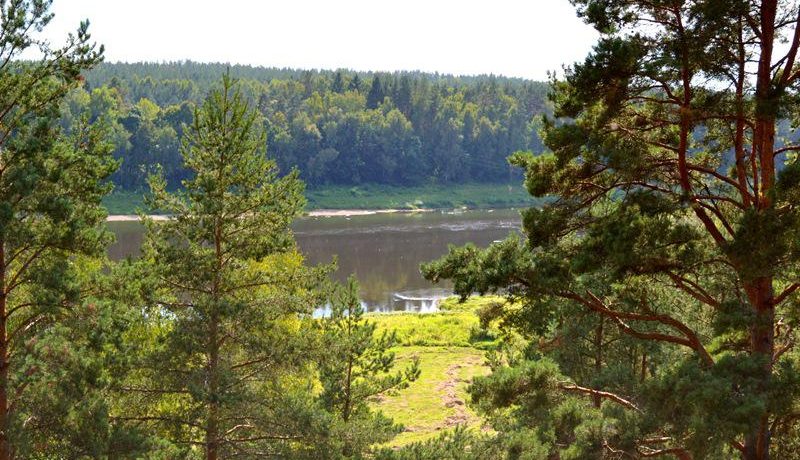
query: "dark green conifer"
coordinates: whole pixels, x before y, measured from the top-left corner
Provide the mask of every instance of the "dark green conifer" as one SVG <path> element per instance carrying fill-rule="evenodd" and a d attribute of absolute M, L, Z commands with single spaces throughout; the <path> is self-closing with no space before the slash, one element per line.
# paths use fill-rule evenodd
<path fill-rule="evenodd" d="M 264 132 L 260 117 L 251 109 L 233 80 L 226 74 L 220 87 L 212 91 L 203 105 L 195 111 L 194 120 L 187 129 L 182 151 L 184 160 L 193 175 L 179 192 L 169 193 L 162 177 L 151 178 L 152 205 L 171 214 L 171 220 L 161 222 L 148 219 L 143 259 L 155 278 L 153 291 L 148 294 L 148 340 L 152 345 L 139 381 L 133 381 L 129 404 L 139 412 L 134 418 L 147 423 L 178 447 L 181 456 L 192 457 L 200 450 L 205 459 L 286 454 L 293 447 L 283 440 L 301 437 L 302 410 L 312 402 L 306 370 L 310 334 L 305 334 L 311 310 L 318 302 L 313 293 L 321 273 L 304 267 L 289 226 L 304 206 L 303 187 L 295 171 L 279 178 L 274 162 L 266 157 Z"/>
<path fill-rule="evenodd" d="M 385 92 L 381 83 L 379 75 L 376 74 L 373 78 L 370 90 L 367 96 L 366 103 L 368 109 L 374 109 L 378 107 L 384 100 L 385 96 Z"/>
<path fill-rule="evenodd" d="M 474 247 L 456 248 L 444 259 L 425 268 L 430 279 L 452 278 L 463 295 L 502 288 L 524 303 L 521 311 L 508 312 L 519 330 L 555 340 L 590 315 L 641 344 L 625 357 L 616 344 L 598 348 L 616 352 L 601 359 L 601 367 L 619 374 L 604 381 L 559 364 L 577 381 L 564 390 L 603 400 L 604 430 L 597 439 L 609 455 L 638 457 L 668 455 L 684 458 L 734 458 L 765 460 L 791 431 L 784 428 L 795 416 L 800 387 L 793 333 L 798 288 L 800 217 L 796 206 L 800 144 L 776 137 L 780 120 L 797 118 L 798 5 L 771 0 L 666 2 L 573 0 L 581 17 L 597 29 L 601 38 L 585 61 L 567 69 L 564 79 L 553 81 L 554 119 L 544 119 L 544 141 L 549 150 L 540 155 L 517 153 L 510 160 L 525 170 L 527 188 L 534 197 L 554 197 L 548 205 L 522 213 L 526 240 L 511 239 L 482 251 Z M 789 46 L 778 46 L 784 36 Z M 563 341 L 561 347 L 578 347 Z"/>
<path fill-rule="evenodd" d="M 76 410 L 74 406 L 93 399 L 94 376 L 80 374 L 94 365 L 91 346 L 85 347 L 76 316 L 97 317 L 83 310 L 82 299 L 87 293 L 79 269 L 92 257 L 102 255 L 111 236 L 103 227 L 106 214 L 99 201 L 111 189 L 106 180 L 116 167 L 102 125 L 90 126 L 87 113 L 78 119 L 68 136 L 59 130 L 59 108 L 68 92 L 82 84 L 82 73 L 102 60 L 102 49 L 91 43 L 86 22 L 59 47 L 54 47 L 33 33 L 47 27 L 51 19 L 50 0 L 0 2 L 0 177 L 0 460 L 34 457 L 33 448 L 41 455 L 68 457 L 77 450 L 75 432 L 98 434 L 109 425 L 98 419 L 108 415 L 104 408 L 90 403 Z M 82 447 L 89 449 L 99 448 L 87 434 Z M 22 53 L 34 53 L 36 60 L 21 60 Z M 76 424 L 68 417 L 87 417 Z M 92 400 L 101 406 L 103 400 Z"/>

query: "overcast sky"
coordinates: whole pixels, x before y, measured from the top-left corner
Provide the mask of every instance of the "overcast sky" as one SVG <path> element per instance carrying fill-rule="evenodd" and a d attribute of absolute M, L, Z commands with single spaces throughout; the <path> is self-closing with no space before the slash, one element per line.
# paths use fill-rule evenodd
<path fill-rule="evenodd" d="M 117 62 L 191 60 L 205 62 L 221 62 L 280 67 L 392 71 L 397 70 L 419 70 L 464 75 L 490 73 L 543 80 L 548 70 L 559 70 L 562 65 L 583 59 L 598 36 L 577 18 L 568 0 L 279 0 L 54 0 L 55 19 L 46 30 L 47 37 L 56 45 L 83 19 L 90 19 L 93 38 L 106 46 L 106 61 Z"/>

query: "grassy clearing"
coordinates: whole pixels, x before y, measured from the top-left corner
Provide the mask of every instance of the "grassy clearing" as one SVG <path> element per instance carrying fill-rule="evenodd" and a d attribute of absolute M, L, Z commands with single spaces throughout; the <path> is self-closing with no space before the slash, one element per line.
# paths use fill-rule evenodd
<path fill-rule="evenodd" d="M 520 184 L 509 185 L 497 184 L 463 184 L 461 185 L 434 185 L 414 187 L 396 187 L 380 185 L 367 185 L 352 187 L 344 187 L 338 186 L 307 190 L 306 195 L 308 201 L 307 210 L 328 209 L 449 209 L 461 207 L 476 208 L 503 208 L 529 206 L 537 203 Z M 110 214 L 134 214 L 137 208 L 143 208 L 143 192 L 115 191 L 103 200 Z"/>
<path fill-rule="evenodd" d="M 494 302 L 504 302 L 503 298 L 496 296 L 486 296 L 484 297 L 471 297 L 461 304 L 455 296 L 440 302 L 440 313 L 421 314 L 411 313 L 393 313 L 371 314 L 369 318 L 377 323 L 378 331 L 387 330 L 394 330 L 402 346 L 424 346 L 439 347 L 443 346 L 464 347 L 471 347 L 484 350 L 494 346 L 494 341 L 479 335 L 479 321 L 475 311 Z"/>
<path fill-rule="evenodd" d="M 494 302 L 503 301 L 500 297 L 471 297 L 464 303 L 458 303 L 456 298 L 446 299 L 439 307 L 444 311 L 434 314 L 408 314 L 402 313 L 370 314 L 369 319 L 377 323 L 378 331 L 395 330 L 402 344 L 396 350 L 399 366 L 403 366 L 415 357 L 420 359 L 421 377 L 406 389 L 384 396 L 375 403 L 375 407 L 405 426 L 405 430 L 387 445 L 393 447 L 433 438 L 443 431 L 459 425 L 480 428 L 480 420 L 470 408 L 466 388 L 475 376 L 489 373 L 484 358 L 484 350 L 493 347 L 495 343 L 492 338 L 478 333 L 479 323 L 475 311 Z"/>
<path fill-rule="evenodd" d="M 480 427 L 480 420 L 469 407 L 466 388 L 474 376 L 487 374 L 488 369 L 485 365 L 482 351 L 469 347 L 432 347 L 410 346 L 397 349 L 398 365 L 402 366 L 407 363 L 414 357 L 418 357 L 421 371 L 420 378 L 406 389 L 383 397 L 375 407 L 405 427 L 405 431 L 393 439 L 388 445 L 393 447 L 433 438 L 443 430 L 450 429 L 459 424 L 474 427 Z"/>
<path fill-rule="evenodd" d="M 379 331 L 387 329 L 395 331 L 400 342 L 404 347 L 415 346 L 438 347 L 446 346 L 465 347 L 471 347 L 470 336 L 471 329 L 478 326 L 478 319 L 476 315 L 470 312 L 417 314 L 413 313 L 392 313 L 372 315 L 370 319 L 377 322 Z"/>
<path fill-rule="evenodd" d="M 458 297 L 455 296 L 444 299 L 439 305 L 439 309 L 446 312 L 466 312 L 475 313 L 480 309 L 495 303 L 505 304 L 506 300 L 504 297 L 495 295 L 488 295 L 486 296 L 475 296 L 467 298 L 464 302 L 460 302 Z"/>

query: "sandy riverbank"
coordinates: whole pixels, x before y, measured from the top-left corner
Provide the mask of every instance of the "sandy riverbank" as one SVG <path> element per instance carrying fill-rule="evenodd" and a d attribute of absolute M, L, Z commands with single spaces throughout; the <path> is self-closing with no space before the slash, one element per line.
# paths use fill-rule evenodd
<path fill-rule="evenodd" d="M 109 215 L 106 219 L 107 222 L 133 222 L 141 220 L 138 215 Z M 155 220 L 159 221 L 168 220 L 170 216 L 162 215 L 150 215 L 149 217 Z"/>
<path fill-rule="evenodd" d="M 385 209 L 371 210 L 349 209 L 322 209 L 308 212 L 306 215 L 310 217 L 341 217 L 362 216 L 380 214 L 405 213 L 430 212 L 434 209 L 416 209 L 412 210 L 402 209 Z M 108 222 L 131 222 L 140 220 L 138 215 L 109 215 L 106 220 Z M 170 216 L 162 215 L 150 215 L 155 220 L 167 220 Z"/>
<path fill-rule="evenodd" d="M 434 209 L 415 209 L 411 210 L 407 209 L 388 209 L 368 210 L 346 209 L 321 209 L 319 210 L 314 210 L 307 213 L 308 217 L 341 217 L 360 216 L 380 214 L 405 213 L 430 212 Z"/>

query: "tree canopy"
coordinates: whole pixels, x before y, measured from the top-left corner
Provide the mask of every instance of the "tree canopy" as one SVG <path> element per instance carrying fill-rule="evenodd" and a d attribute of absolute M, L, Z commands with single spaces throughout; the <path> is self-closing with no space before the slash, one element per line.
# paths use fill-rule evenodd
<path fill-rule="evenodd" d="M 230 66 L 231 75 L 239 79 L 243 95 L 263 117 L 270 152 L 283 175 L 296 166 L 308 186 L 376 184 L 403 186 L 465 182 L 505 183 L 522 178 L 504 161 L 508 153 L 518 150 L 540 149 L 538 115 L 546 111 L 545 83 L 491 76 L 461 77 L 414 72 L 382 73 L 360 73 L 352 71 L 309 71 Z M 180 187 L 180 182 L 192 174 L 182 164 L 179 151 L 184 124 L 191 124 L 192 107 L 200 103 L 226 69 L 225 65 L 184 62 L 161 64 L 103 64 L 86 73 L 85 87 L 72 93 L 64 107 L 62 124 L 69 128 L 78 113 L 90 111 L 93 119 L 106 119 L 113 128 L 114 155 L 123 163 L 112 179 L 118 189 L 138 191 L 146 188 L 146 178 L 159 164 L 171 189 Z"/>

